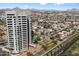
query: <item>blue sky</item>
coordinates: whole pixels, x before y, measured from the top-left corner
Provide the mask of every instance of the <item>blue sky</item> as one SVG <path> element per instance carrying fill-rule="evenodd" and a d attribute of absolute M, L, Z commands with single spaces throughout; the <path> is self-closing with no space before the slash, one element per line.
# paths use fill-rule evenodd
<path fill-rule="evenodd" d="M 34 9 L 39 9 L 52 10 L 50 9 L 59 10 L 63 10 L 70 9 L 74 8 L 79 9 L 79 3 L 64 3 L 62 4 L 50 3 L 43 5 L 39 3 L 0 3 L 0 9 L 5 8 L 13 8 L 17 7 L 25 9 L 30 8 L 28 9 L 36 8 Z"/>

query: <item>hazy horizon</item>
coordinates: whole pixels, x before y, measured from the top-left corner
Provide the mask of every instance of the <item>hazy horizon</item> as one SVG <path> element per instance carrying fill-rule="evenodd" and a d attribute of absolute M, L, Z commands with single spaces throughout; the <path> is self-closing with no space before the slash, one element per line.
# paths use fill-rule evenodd
<path fill-rule="evenodd" d="M 59 4 L 53 3 L 43 4 L 45 5 L 38 3 L 0 3 L 0 9 L 12 8 L 10 9 L 17 7 L 23 9 L 34 9 L 47 10 L 64 10 L 71 9 L 76 8 L 74 9 L 79 9 L 79 3 L 67 3 Z"/>

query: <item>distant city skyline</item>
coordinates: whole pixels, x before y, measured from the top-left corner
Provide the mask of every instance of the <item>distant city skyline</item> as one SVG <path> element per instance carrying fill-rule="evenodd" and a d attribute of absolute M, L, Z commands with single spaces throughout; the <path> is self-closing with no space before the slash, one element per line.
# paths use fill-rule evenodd
<path fill-rule="evenodd" d="M 49 10 L 62 10 L 73 9 L 74 8 L 79 9 L 79 3 L 65 3 L 61 4 L 53 3 L 43 4 L 45 5 L 38 3 L 0 3 L 0 9 L 11 8 L 20 7 L 18 8 L 27 9 L 36 9 Z"/>

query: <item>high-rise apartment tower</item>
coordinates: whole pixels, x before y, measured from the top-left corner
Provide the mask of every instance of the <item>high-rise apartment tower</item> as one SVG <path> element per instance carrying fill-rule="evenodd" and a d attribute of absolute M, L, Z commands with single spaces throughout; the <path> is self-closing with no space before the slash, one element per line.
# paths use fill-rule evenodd
<path fill-rule="evenodd" d="M 14 53 L 16 53 L 24 51 L 28 49 L 29 48 L 29 44 L 33 43 L 31 42 L 32 38 L 32 33 L 31 35 L 32 30 L 31 21 L 31 13 L 27 11 L 17 10 L 13 10 L 15 11 L 8 11 L 4 12 L 6 13 L 6 20 L 7 28 L 7 32 L 8 36 L 7 34 L 8 38 L 8 47 L 14 49 Z"/>

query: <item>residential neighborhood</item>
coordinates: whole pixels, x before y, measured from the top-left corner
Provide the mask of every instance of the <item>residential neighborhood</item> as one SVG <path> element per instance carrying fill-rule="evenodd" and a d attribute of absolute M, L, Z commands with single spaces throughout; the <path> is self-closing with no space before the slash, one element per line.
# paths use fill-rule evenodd
<path fill-rule="evenodd" d="M 65 50 L 67 48 L 71 45 L 73 44 L 70 44 L 78 40 L 79 36 L 78 33 L 79 35 L 79 9 L 72 9 L 60 11 L 61 10 L 47 10 L 31 9 L 22 9 L 18 7 L 11 9 L 0 9 L 0 56 L 39 56 L 43 55 L 50 56 L 54 55 L 54 56 L 62 54 Z M 52 51 L 54 52 L 51 52 Z"/>

